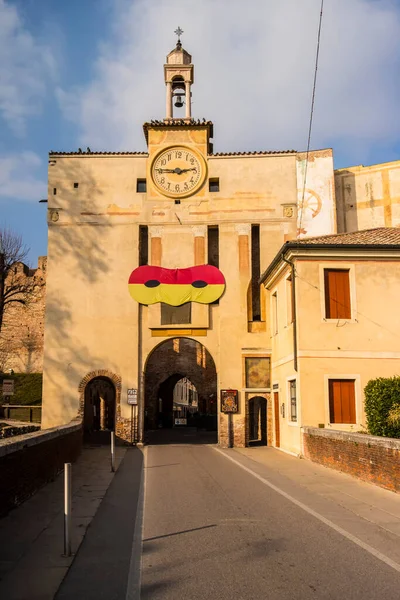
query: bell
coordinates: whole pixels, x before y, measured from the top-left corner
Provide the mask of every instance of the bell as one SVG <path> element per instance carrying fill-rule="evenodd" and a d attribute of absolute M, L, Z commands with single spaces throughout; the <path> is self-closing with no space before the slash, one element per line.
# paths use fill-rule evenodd
<path fill-rule="evenodd" d="M 177 107 L 179 108 L 183 106 L 183 103 L 181 95 L 177 95 L 176 98 L 175 107 Z"/>

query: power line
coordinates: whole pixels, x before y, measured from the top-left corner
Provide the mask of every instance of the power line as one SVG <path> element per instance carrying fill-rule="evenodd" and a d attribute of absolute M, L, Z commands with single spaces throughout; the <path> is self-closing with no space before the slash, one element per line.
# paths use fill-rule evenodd
<path fill-rule="evenodd" d="M 306 186 L 307 175 L 308 167 L 308 161 L 310 148 L 312 127 L 314 108 L 315 100 L 315 96 L 317 76 L 319 57 L 320 42 L 321 34 L 323 11 L 324 0 L 321 0 L 321 4 L 318 33 L 317 40 L 316 56 L 314 77 L 312 97 L 311 106 L 309 126 L 305 168 L 303 188 L 302 197 L 300 208 L 300 212 L 299 233 L 301 232 L 303 216 L 303 210 Z"/>

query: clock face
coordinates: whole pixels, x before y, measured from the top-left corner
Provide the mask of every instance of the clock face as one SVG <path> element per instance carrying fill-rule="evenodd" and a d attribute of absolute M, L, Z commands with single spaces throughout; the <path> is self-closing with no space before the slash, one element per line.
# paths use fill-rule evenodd
<path fill-rule="evenodd" d="M 175 197 L 179 198 L 191 195 L 201 186 L 204 180 L 205 168 L 202 158 L 197 153 L 183 146 L 176 146 L 164 150 L 155 157 L 152 165 L 151 172 L 154 183 L 161 193 L 170 197 Z"/>

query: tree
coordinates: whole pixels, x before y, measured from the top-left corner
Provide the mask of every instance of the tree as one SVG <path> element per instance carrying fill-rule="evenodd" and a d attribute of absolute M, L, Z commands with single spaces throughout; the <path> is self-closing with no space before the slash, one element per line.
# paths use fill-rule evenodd
<path fill-rule="evenodd" d="M 0 230 L 0 333 L 1 335 L 4 322 L 4 317 L 8 309 L 14 304 L 27 305 L 34 289 L 34 283 L 32 278 L 23 277 L 26 269 L 24 261 L 27 259 L 29 249 L 23 242 L 21 236 L 9 229 L 4 228 Z"/>

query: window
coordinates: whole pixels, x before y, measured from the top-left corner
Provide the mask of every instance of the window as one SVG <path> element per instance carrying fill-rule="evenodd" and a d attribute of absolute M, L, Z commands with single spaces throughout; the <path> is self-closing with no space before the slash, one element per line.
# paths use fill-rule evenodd
<path fill-rule="evenodd" d="M 145 193 L 146 191 L 146 179 L 137 179 L 137 183 L 136 190 L 137 193 Z"/>
<path fill-rule="evenodd" d="M 329 403 L 330 423 L 337 423 L 356 424 L 355 398 L 355 380 L 349 379 L 329 379 Z"/>
<path fill-rule="evenodd" d="M 208 264 L 214 266 L 218 268 L 219 266 L 219 231 L 218 226 L 208 226 L 207 235 L 207 246 L 208 260 Z"/>
<path fill-rule="evenodd" d="M 277 292 L 276 292 L 272 294 L 272 335 L 276 335 L 278 332 L 278 299 Z"/>
<path fill-rule="evenodd" d="M 251 272 L 252 278 L 251 282 L 252 300 L 252 321 L 261 321 L 261 299 L 260 301 L 261 291 L 259 283 L 260 273 L 260 225 L 252 225 L 251 230 Z"/>
<path fill-rule="evenodd" d="M 174 306 L 163 303 L 161 303 L 161 325 L 180 324 L 191 324 L 191 303 L 189 302 L 178 306 Z"/>
<path fill-rule="evenodd" d="M 146 265 L 148 264 L 148 226 L 140 225 L 139 228 L 139 266 Z"/>
<path fill-rule="evenodd" d="M 210 178 L 209 181 L 209 191 L 212 192 L 219 192 L 219 178 Z"/>
<path fill-rule="evenodd" d="M 287 314 L 287 323 L 288 325 L 292 324 L 294 319 L 293 314 L 293 301 L 292 292 L 293 294 L 292 285 L 292 276 L 289 276 L 286 280 L 286 292 Z"/>
<path fill-rule="evenodd" d="M 329 269 L 324 269 L 325 304 L 325 317 L 328 319 L 351 319 L 350 291 L 349 278 L 349 270 Z"/>
<path fill-rule="evenodd" d="M 79 183 L 78 182 L 74 182 L 73 186 L 75 190 L 76 189 L 79 187 Z"/>
<path fill-rule="evenodd" d="M 289 382 L 290 416 L 290 421 L 293 422 L 297 422 L 297 405 L 296 384 L 296 380 L 290 380 Z"/>
<path fill-rule="evenodd" d="M 53 195 L 56 195 L 57 191 L 57 188 L 53 188 Z"/>

